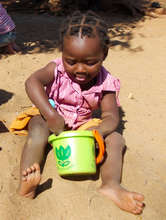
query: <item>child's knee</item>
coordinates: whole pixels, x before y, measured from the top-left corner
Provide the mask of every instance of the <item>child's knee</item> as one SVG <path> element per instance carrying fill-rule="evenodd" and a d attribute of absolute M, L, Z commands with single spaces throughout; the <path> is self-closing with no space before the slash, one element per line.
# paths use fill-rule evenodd
<path fill-rule="evenodd" d="M 125 140 L 121 134 L 117 132 L 114 132 L 112 133 L 105 138 L 105 141 L 106 145 L 115 146 L 116 148 L 118 147 L 122 152 L 125 146 Z"/>
<path fill-rule="evenodd" d="M 41 132 L 37 129 L 35 130 L 34 131 L 34 132 L 29 134 L 27 140 L 26 144 L 27 146 L 27 147 L 31 148 L 35 147 L 36 148 L 45 148 L 45 147 L 48 142 L 48 136 L 45 134 L 39 133 Z"/>
<path fill-rule="evenodd" d="M 117 141 L 118 142 L 120 146 L 124 147 L 125 145 L 125 140 L 123 136 L 119 133 L 117 132 L 113 132 L 111 135 L 112 140 L 114 137 L 115 141 Z"/>
<path fill-rule="evenodd" d="M 47 126 L 45 121 L 39 117 L 41 117 L 42 116 L 37 117 L 37 116 L 33 118 L 32 118 L 28 127 L 29 137 L 28 139 L 36 143 L 36 144 L 39 143 L 37 144 L 47 143 L 49 134 L 49 130 Z"/>

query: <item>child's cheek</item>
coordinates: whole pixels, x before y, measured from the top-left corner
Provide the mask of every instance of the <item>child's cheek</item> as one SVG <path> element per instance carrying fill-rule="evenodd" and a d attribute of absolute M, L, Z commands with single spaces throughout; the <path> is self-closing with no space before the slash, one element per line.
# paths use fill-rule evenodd
<path fill-rule="evenodd" d="M 66 72 L 71 72 L 71 69 L 69 65 L 65 64 L 64 63 L 64 68 Z"/>
<path fill-rule="evenodd" d="M 91 70 L 91 72 L 97 73 L 96 74 L 100 72 L 101 68 L 101 65 L 97 64 L 99 65 L 95 65 Z"/>

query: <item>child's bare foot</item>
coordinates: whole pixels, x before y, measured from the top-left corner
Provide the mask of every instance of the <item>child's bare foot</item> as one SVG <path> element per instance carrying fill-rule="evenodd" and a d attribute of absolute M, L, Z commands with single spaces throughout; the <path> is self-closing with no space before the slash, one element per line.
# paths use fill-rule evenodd
<path fill-rule="evenodd" d="M 7 45 L 6 50 L 9 54 L 16 54 L 16 52 L 13 47 L 12 44 L 13 43 L 11 43 Z"/>
<path fill-rule="evenodd" d="M 143 210 L 144 206 L 143 199 L 144 201 L 144 196 L 141 194 L 133 192 L 130 192 L 121 187 L 119 184 L 114 184 L 114 185 L 110 187 L 108 186 L 101 186 L 100 190 L 99 188 L 99 192 L 100 192 L 107 196 L 113 201 L 114 201 L 117 206 L 123 210 L 127 211 L 134 214 L 141 214 Z"/>
<path fill-rule="evenodd" d="M 15 54 L 20 51 L 20 47 L 17 45 L 15 44 L 17 43 L 12 42 L 14 43 L 9 43 L 7 46 L 7 52 L 10 54 Z"/>
<path fill-rule="evenodd" d="M 39 164 L 35 163 L 31 166 L 31 167 L 26 169 L 26 170 L 23 171 L 22 176 L 22 177 L 19 189 L 19 194 L 22 196 L 27 197 L 33 199 L 35 196 L 35 192 L 36 188 L 39 184 L 41 179 L 40 168 Z"/>

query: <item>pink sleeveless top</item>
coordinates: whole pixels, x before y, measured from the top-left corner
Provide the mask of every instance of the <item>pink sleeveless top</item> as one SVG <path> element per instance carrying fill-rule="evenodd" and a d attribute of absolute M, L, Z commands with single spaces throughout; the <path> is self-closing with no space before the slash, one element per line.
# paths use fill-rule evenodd
<path fill-rule="evenodd" d="M 62 115 L 64 119 L 66 124 L 72 129 L 76 129 L 80 126 L 88 121 L 92 116 L 92 111 L 99 108 L 102 98 L 103 91 L 112 91 L 116 92 L 117 102 L 118 107 L 119 105 L 118 95 L 120 88 L 120 80 L 114 77 L 103 67 L 102 67 L 97 79 L 97 83 L 92 87 L 88 90 L 82 92 L 79 85 L 71 80 L 68 76 L 64 69 L 63 63 L 61 58 L 52 61 L 56 63 L 56 67 L 54 71 L 55 78 L 53 82 L 48 86 L 47 86 L 46 90 L 48 97 L 54 100 L 56 107 L 56 109 L 60 115 Z"/>

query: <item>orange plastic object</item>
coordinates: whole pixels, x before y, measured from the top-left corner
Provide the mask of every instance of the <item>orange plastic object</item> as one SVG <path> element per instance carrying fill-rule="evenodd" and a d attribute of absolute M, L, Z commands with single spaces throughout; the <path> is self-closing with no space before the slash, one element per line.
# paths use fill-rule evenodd
<path fill-rule="evenodd" d="M 99 153 L 96 159 L 96 164 L 98 164 L 102 161 L 105 150 L 105 148 L 103 140 L 100 134 L 97 130 L 93 130 L 92 132 L 99 146 Z"/>

